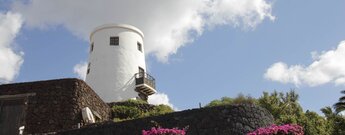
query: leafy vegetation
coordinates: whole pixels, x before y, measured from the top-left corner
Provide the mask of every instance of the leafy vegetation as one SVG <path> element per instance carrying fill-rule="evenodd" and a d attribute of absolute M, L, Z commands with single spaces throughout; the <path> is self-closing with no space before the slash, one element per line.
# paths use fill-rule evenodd
<path fill-rule="evenodd" d="M 143 111 L 142 111 L 136 107 L 130 106 L 113 106 L 112 109 L 113 116 L 115 116 L 115 118 L 128 120 L 129 119 L 135 119 L 139 118 L 144 115 Z"/>
<path fill-rule="evenodd" d="M 170 106 L 164 105 L 160 104 L 162 105 L 155 106 L 152 110 L 148 112 L 147 116 L 155 116 L 164 114 L 173 112 L 174 111 Z"/>
<path fill-rule="evenodd" d="M 336 112 L 337 113 L 341 112 L 345 110 L 345 96 L 343 96 L 339 98 L 339 103 L 338 101 L 335 105 L 334 103 L 334 107 Z M 340 92 L 343 94 L 345 94 L 345 90 L 344 90 Z"/>
<path fill-rule="evenodd" d="M 321 109 L 321 110 L 325 116 L 326 120 L 327 120 L 329 132 L 333 134 L 334 135 L 345 135 L 345 120 L 344 116 L 340 115 L 336 112 L 332 110 L 332 108 L 328 106 Z"/>
<path fill-rule="evenodd" d="M 279 125 L 290 124 L 296 124 L 301 125 L 304 129 L 304 133 L 307 135 L 345 135 L 345 120 L 344 116 L 338 114 L 338 111 L 344 109 L 345 111 L 345 106 L 338 106 L 334 105 L 336 111 L 334 112 L 331 107 L 326 107 L 321 109 L 325 116 L 321 116 L 317 113 L 312 111 L 307 110 L 304 112 L 301 106 L 298 101 L 299 97 L 295 91 L 291 90 L 290 92 L 285 93 L 273 91 L 272 93 L 264 92 L 262 96 L 257 99 L 253 98 L 249 96 L 243 96 L 241 93 L 238 97 L 232 98 L 228 97 L 224 97 L 219 100 L 214 100 L 205 106 L 207 107 L 218 106 L 218 105 L 241 104 L 254 104 L 262 107 L 267 109 L 272 114 L 275 119 L 275 124 Z M 345 104 L 345 97 L 341 97 L 339 101 Z M 341 92 L 345 94 L 345 91 Z"/>
<path fill-rule="evenodd" d="M 244 96 L 243 94 L 239 94 L 236 98 L 224 97 L 223 97 L 219 100 L 214 100 L 210 102 L 210 103 L 206 105 L 206 107 L 210 107 L 222 105 L 240 104 L 256 104 L 257 100 L 256 99 L 249 96 Z"/>
<path fill-rule="evenodd" d="M 173 109 L 170 107 L 166 105 L 159 105 L 157 106 L 149 104 L 147 102 L 139 100 L 126 100 L 128 101 L 120 102 L 116 103 L 112 105 L 112 112 L 113 120 L 117 122 L 120 121 L 135 119 L 144 117 L 161 115 L 164 114 L 173 112 Z"/>

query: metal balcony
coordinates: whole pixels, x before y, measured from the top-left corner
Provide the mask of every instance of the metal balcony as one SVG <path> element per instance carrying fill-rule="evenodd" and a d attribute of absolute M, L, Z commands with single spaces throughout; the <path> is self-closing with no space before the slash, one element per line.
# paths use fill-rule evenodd
<path fill-rule="evenodd" d="M 153 94 L 156 93 L 155 86 L 155 80 L 152 76 L 147 73 L 143 72 L 139 73 L 136 73 L 135 75 L 136 87 L 136 91 L 145 95 L 148 96 Z"/>

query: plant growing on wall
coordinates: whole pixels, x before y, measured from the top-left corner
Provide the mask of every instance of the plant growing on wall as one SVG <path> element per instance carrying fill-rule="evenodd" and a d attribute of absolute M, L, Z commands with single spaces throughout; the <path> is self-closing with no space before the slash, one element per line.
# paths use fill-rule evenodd
<path fill-rule="evenodd" d="M 256 104 L 257 100 L 254 98 L 248 95 L 249 96 L 246 96 L 240 93 L 236 98 L 227 97 L 223 97 L 219 100 L 214 100 L 207 104 L 205 107 L 211 107 L 223 105 L 227 105 L 240 104 Z"/>
<path fill-rule="evenodd" d="M 147 102 L 139 100 L 126 100 L 128 101 L 119 102 L 112 105 L 112 114 L 114 121 L 118 122 L 119 121 L 129 120 L 134 119 L 151 116 L 155 116 L 173 112 L 174 110 L 170 107 L 166 105 L 152 105 L 147 103 Z"/>

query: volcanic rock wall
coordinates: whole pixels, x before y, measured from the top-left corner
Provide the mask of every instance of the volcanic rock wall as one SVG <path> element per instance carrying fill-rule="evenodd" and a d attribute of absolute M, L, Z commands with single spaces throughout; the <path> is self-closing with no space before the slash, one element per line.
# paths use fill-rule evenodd
<path fill-rule="evenodd" d="M 24 125 L 25 127 L 24 134 L 40 134 L 44 133 L 66 135 L 140 135 L 142 130 L 148 130 L 158 125 L 164 128 L 172 128 L 176 127 L 181 128 L 188 127 L 187 134 L 190 135 L 240 135 L 245 134 L 258 128 L 272 125 L 274 120 L 272 116 L 267 110 L 257 106 L 245 104 L 241 105 L 234 105 L 222 106 L 188 110 L 157 116 L 138 119 L 120 122 L 115 123 L 111 121 L 111 110 L 108 105 L 101 100 L 98 96 L 84 81 L 76 79 L 62 79 L 56 80 L 0 85 L 0 100 L 11 100 L 11 98 L 24 98 L 25 103 L 25 116 Z M 98 114 L 101 118 L 97 124 L 86 125 L 82 119 L 81 108 L 88 107 L 92 110 L 94 114 Z M 78 129 L 78 124 L 83 127 Z"/>
<path fill-rule="evenodd" d="M 63 130 L 73 129 L 78 127 L 78 123 L 83 126 L 84 122 L 82 119 L 81 109 L 85 107 L 89 107 L 93 112 L 98 114 L 102 119 L 98 121 L 106 121 L 110 119 L 110 109 L 107 104 L 102 101 L 98 96 L 84 81 L 76 79 L 62 79 L 58 80 L 54 80 L 33 82 L 9 84 L 4 85 L 0 85 L 0 96 L 0 100 L 11 100 L 11 98 L 5 98 L 8 97 L 14 97 L 17 95 L 23 95 L 27 94 L 28 96 L 24 97 L 26 101 L 25 117 L 24 124 L 25 128 L 24 133 L 27 134 L 31 134 L 55 132 Z"/>
<path fill-rule="evenodd" d="M 181 128 L 188 127 L 187 134 L 190 135 L 242 135 L 254 130 L 260 127 L 264 127 L 273 124 L 274 119 L 270 113 L 265 109 L 252 105 L 231 105 L 227 106 L 223 106 L 188 110 L 168 114 L 164 115 L 144 118 L 115 123 L 111 122 L 104 123 L 100 123 L 83 127 L 83 128 L 74 130 L 66 131 L 57 134 L 64 135 L 140 135 L 142 130 L 148 130 L 154 126 L 158 123 L 161 127 L 166 128 L 172 128 L 177 127 Z"/>

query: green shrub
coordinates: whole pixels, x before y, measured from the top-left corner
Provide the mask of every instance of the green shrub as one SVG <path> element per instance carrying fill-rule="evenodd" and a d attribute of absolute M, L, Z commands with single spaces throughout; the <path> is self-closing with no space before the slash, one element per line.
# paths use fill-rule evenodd
<path fill-rule="evenodd" d="M 174 111 L 170 106 L 164 105 L 160 104 L 162 105 L 155 106 L 154 109 L 148 112 L 148 116 L 155 116 L 164 114 L 173 112 Z"/>
<path fill-rule="evenodd" d="M 270 93 L 265 91 L 262 96 L 256 99 L 252 98 L 248 96 L 239 95 L 238 97 L 234 98 L 225 97 L 219 100 L 215 100 L 209 103 L 207 106 L 212 106 L 232 104 L 245 103 L 255 104 L 268 110 L 273 116 L 275 120 L 275 124 L 279 125 L 290 124 L 297 124 L 303 127 L 305 135 L 345 135 L 345 119 L 341 116 L 334 112 L 331 107 L 326 107 L 322 109 L 323 114 L 324 112 L 325 117 L 319 115 L 318 113 L 310 111 L 303 111 L 302 106 L 298 103 L 299 95 L 293 90 L 285 93 L 283 92 L 279 92 L 275 91 Z"/>
<path fill-rule="evenodd" d="M 148 104 L 146 101 L 140 100 L 129 99 L 129 100 L 123 102 L 123 103 L 134 106 L 135 105 L 144 104 Z"/>
<path fill-rule="evenodd" d="M 140 100 L 129 100 L 121 102 L 113 103 L 112 104 L 112 112 L 113 120 L 117 122 L 121 121 L 134 119 L 151 116 L 155 116 L 173 112 L 174 110 L 170 107 L 166 105 L 159 105 L 157 106 L 149 104 L 147 102 Z"/>
<path fill-rule="evenodd" d="M 113 116 L 116 118 L 123 119 L 133 119 L 140 118 L 140 115 L 141 117 L 143 113 L 138 108 L 130 106 L 113 106 L 112 109 Z"/>
<path fill-rule="evenodd" d="M 211 107 L 225 105 L 242 104 L 257 104 L 257 100 L 254 98 L 250 96 L 244 96 L 243 94 L 239 94 L 236 98 L 224 97 L 223 97 L 219 100 L 214 100 L 210 102 L 210 103 L 205 106 L 206 107 Z"/>
<path fill-rule="evenodd" d="M 233 99 L 229 97 L 222 97 L 221 100 L 214 100 L 210 102 L 210 103 L 205 106 L 207 107 L 211 107 L 223 105 L 229 105 L 233 104 Z"/>

